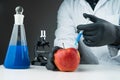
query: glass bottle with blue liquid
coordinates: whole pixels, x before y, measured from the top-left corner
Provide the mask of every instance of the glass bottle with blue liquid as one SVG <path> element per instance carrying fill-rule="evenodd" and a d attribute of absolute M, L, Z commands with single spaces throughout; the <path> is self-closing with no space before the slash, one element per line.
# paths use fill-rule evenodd
<path fill-rule="evenodd" d="M 8 48 L 5 59 L 4 63 L 4 67 L 6 68 L 17 69 L 25 69 L 30 67 L 30 61 L 29 57 L 28 48 L 27 44 L 25 31 L 23 21 L 24 19 L 24 15 L 22 14 L 23 12 L 23 8 L 21 6 L 17 6 L 19 7 L 16 7 L 15 12 L 16 10 L 16 14 L 14 16 L 15 21 L 11 37 Z"/>

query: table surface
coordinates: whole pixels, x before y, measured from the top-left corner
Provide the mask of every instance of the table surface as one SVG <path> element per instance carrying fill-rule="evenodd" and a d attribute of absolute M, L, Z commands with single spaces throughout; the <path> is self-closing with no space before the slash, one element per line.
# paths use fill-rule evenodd
<path fill-rule="evenodd" d="M 54 71 L 48 70 L 44 67 L 46 66 L 32 66 L 34 65 L 30 66 L 30 68 L 28 69 L 7 69 L 3 67 L 5 66 L 1 65 L 0 66 L 0 80 L 120 80 L 120 66 L 110 65 L 84 65 L 80 64 L 80 65 L 75 72 L 66 72 Z"/>

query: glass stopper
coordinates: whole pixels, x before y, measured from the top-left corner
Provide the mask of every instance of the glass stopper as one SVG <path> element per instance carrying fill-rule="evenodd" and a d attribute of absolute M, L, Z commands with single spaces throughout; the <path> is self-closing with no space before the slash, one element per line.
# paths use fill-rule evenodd
<path fill-rule="evenodd" d="M 23 7 L 19 6 L 18 6 L 15 8 L 16 14 L 22 14 L 23 12 Z"/>

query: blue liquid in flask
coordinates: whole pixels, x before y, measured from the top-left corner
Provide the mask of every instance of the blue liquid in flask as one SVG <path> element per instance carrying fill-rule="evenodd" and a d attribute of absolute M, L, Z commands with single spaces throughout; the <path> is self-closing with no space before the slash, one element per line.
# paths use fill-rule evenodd
<path fill-rule="evenodd" d="M 4 64 L 5 67 L 8 68 L 18 69 L 29 68 L 30 64 L 29 58 L 28 55 L 28 47 L 26 46 L 21 46 L 17 45 L 19 46 L 11 45 L 8 47 L 8 49 L 6 57 Z"/>
<path fill-rule="evenodd" d="M 24 28 L 23 21 L 24 16 L 22 15 L 23 9 L 23 8 L 19 6 L 19 7 L 16 8 L 15 21 L 15 23 L 13 29 L 11 38 L 8 48 L 4 62 L 4 66 L 5 68 L 16 69 L 25 69 L 30 67 L 30 63 L 28 50 L 26 38 L 25 32 Z"/>

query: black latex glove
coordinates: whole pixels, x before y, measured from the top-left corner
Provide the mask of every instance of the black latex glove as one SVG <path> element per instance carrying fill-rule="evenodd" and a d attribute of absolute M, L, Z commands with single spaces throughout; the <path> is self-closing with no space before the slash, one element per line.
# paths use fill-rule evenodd
<path fill-rule="evenodd" d="M 47 62 L 46 67 L 48 70 L 58 70 L 58 69 L 54 63 L 54 53 L 59 49 L 61 49 L 61 47 L 56 46 L 51 50 L 53 51 L 49 54 Z"/>
<path fill-rule="evenodd" d="M 84 25 L 81 25 L 77 26 L 78 32 L 81 30 L 83 30 L 83 36 L 84 38 L 83 42 L 88 46 L 101 46 L 109 44 L 112 44 L 118 41 L 120 42 L 120 28 L 119 30 L 120 26 L 113 25 L 113 24 L 105 20 L 104 20 L 92 15 L 84 13 L 83 15 L 85 18 L 89 18 L 93 23 Z"/>

